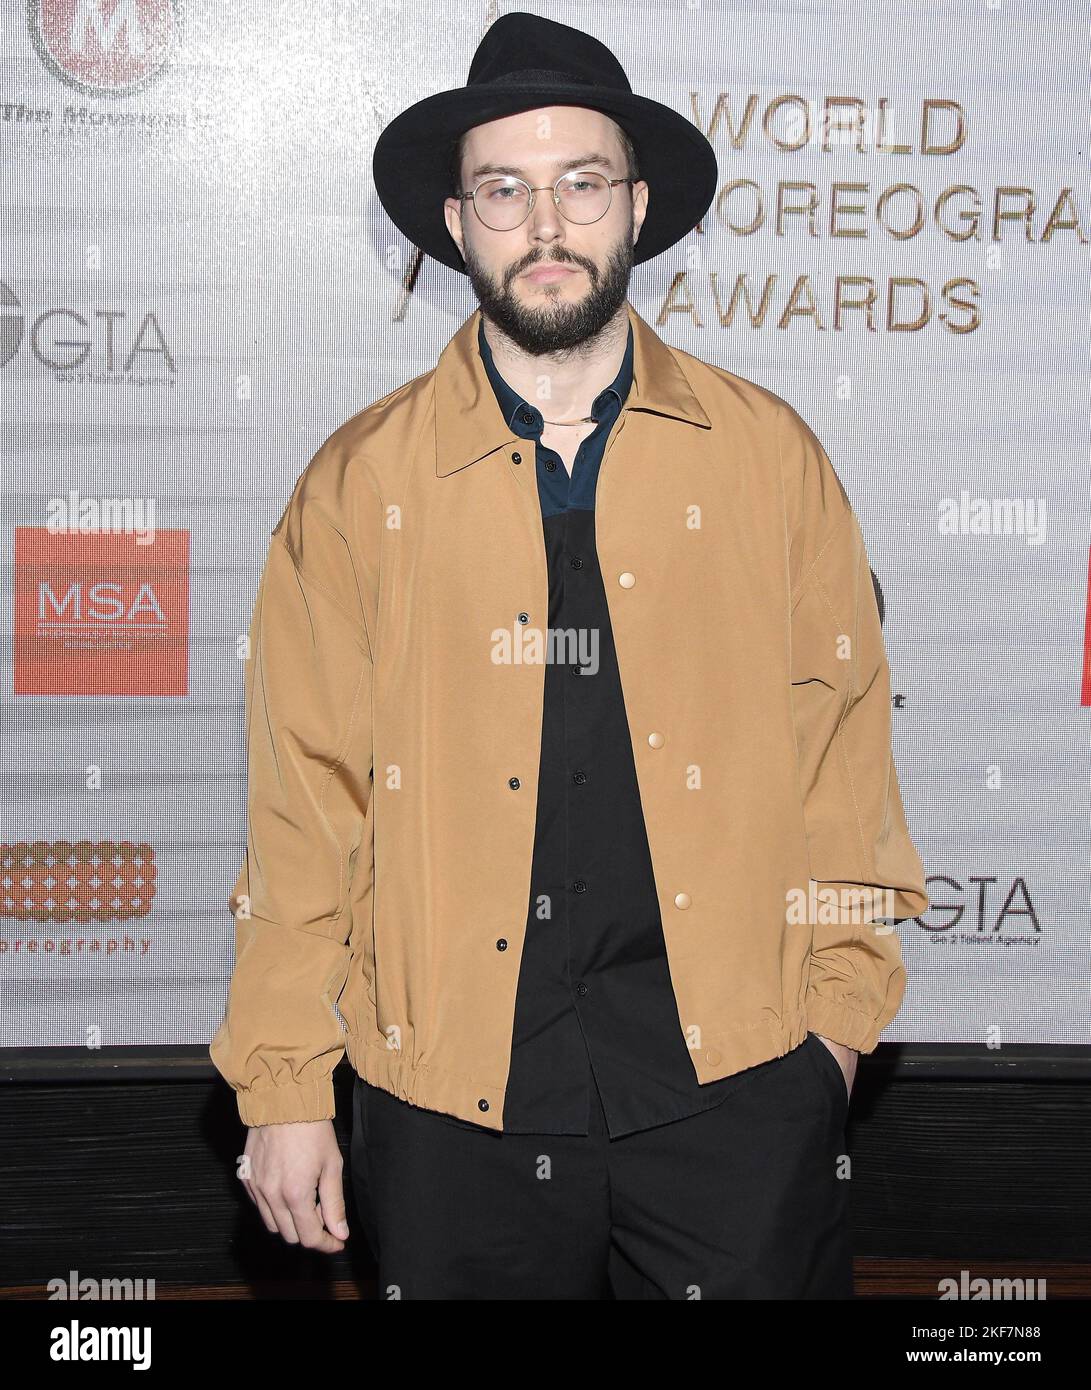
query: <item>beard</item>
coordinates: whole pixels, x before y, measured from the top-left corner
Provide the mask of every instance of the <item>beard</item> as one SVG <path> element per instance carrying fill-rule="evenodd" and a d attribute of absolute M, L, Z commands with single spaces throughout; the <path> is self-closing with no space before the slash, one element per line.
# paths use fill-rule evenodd
<path fill-rule="evenodd" d="M 465 247 L 465 269 L 483 313 L 523 352 L 534 357 L 573 349 L 595 337 L 618 312 L 625 300 L 633 267 L 633 219 L 631 205 L 627 228 L 611 252 L 602 271 L 593 262 L 562 247 L 547 255 L 533 253 L 506 271 L 501 282 L 496 280 L 477 258 L 468 243 Z M 580 301 L 572 302 L 559 298 L 529 305 L 520 301 L 511 287 L 516 278 L 531 268 L 555 263 L 579 265 L 587 274 L 591 286 Z"/>

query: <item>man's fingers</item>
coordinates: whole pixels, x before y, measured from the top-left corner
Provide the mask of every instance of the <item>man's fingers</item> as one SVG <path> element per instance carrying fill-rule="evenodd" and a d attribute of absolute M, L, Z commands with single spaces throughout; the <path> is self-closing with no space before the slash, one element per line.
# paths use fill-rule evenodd
<path fill-rule="evenodd" d="M 312 1195 L 309 1199 L 298 1197 L 291 1199 L 290 1213 L 296 1230 L 303 1245 L 327 1253 L 332 1253 L 343 1249 L 343 1242 L 337 1239 L 324 1229 L 320 1214 L 320 1210 Z"/>
<path fill-rule="evenodd" d="M 263 1223 L 268 1231 L 272 1234 L 278 1234 L 278 1226 L 274 1219 L 269 1205 L 262 1193 L 258 1189 L 253 1189 L 253 1199 L 257 1207 Z"/>
<path fill-rule="evenodd" d="M 290 1244 L 300 1244 L 300 1236 L 293 1218 L 294 1214 L 281 1195 L 269 1201 L 269 1207 L 275 1226 L 285 1241 Z"/>

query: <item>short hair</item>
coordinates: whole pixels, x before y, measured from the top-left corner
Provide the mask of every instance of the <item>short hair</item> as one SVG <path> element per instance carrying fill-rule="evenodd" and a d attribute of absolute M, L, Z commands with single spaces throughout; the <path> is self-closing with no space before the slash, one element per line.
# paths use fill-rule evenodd
<path fill-rule="evenodd" d="M 467 132 L 463 132 L 451 144 L 448 173 L 451 196 L 458 194 L 461 174 L 461 166 Z M 640 176 L 634 144 L 627 131 L 614 120 L 614 125 L 621 143 L 626 166 L 627 177 L 634 181 L 639 180 Z"/>

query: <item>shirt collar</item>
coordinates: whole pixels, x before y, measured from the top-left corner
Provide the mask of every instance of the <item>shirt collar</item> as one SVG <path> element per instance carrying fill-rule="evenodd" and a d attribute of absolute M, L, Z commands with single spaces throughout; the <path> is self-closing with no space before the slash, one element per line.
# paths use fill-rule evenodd
<path fill-rule="evenodd" d="M 446 477 L 508 446 L 514 437 L 501 411 L 477 344 L 481 312 L 479 307 L 466 319 L 442 351 L 434 371 L 419 379 L 430 382 L 433 410 L 430 424 L 436 476 Z M 713 427 L 681 365 L 686 356 L 665 344 L 629 302 L 628 306 L 633 339 L 632 383 L 624 408 L 627 413 L 648 413 L 678 419 L 705 430 Z"/>
<path fill-rule="evenodd" d="M 514 433 L 527 438 L 536 437 L 540 434 L 543 421 L 540 411 L 521 397 L 509 384 L 498 370 L 484 331 L 484 316 L 480 314 L 477 339 L 481 358 L 508 428 Z M 621 366 L 613 381 L 594 401 L 591 413 L 598 420 L 605 404 L 603 397 L 612 392 L 617 399 L 618 409 L 624 404 L 632 384 L 634 344 L 633 327 L 629 322 L 626 348 Z M 523 415 L 530 415 L 530 420 L 523 420 Z"/>

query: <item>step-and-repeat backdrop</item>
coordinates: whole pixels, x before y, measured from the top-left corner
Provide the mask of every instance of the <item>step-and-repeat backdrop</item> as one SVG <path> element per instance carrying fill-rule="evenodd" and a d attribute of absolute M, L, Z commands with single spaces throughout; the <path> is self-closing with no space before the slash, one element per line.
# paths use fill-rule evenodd
<path fill-rule="evenodd" d="M 457 0 L 184 0 L 4 0 L 0 65 L 0 395 L 3 453 L 5 786 L 0 924 L 0 1043 L 9 1046 L 207 1043 L 220 1018 L 234 950 L 227 898 L 242 856 L 245 826 L 242 643 L 270 533 L 312 452 L 342 420 L 430 366 L 475 305 L 467 280 L 416 253 L 386 218 L 369 179 L 373 141 L 392 115 L 431 91 L 462 85 L 482 31 L 507 8 L 528 8 L 595 33 L 616 51 L 636 89 L 681 111 L 705 131 L 719 155 L 719 195 L 694 235 L 633 273 L 630 301 L 665 340 L 764 385 L 793 403 L 824 442 L 860 517 L 881 599 L 893 680 L 895 753 L 910 825 L 930 878 L 931 910 L 899 927 L 911 982 L 887 1039 L 919 1041 L 1087 1043 L 1089 584 L 1087 10 L 1079 0 L 776 0 L 755 6 L 708 0 L 500 5 Z"/>

